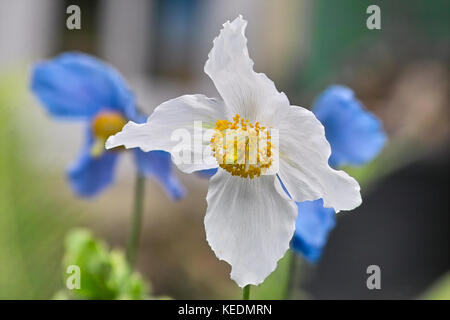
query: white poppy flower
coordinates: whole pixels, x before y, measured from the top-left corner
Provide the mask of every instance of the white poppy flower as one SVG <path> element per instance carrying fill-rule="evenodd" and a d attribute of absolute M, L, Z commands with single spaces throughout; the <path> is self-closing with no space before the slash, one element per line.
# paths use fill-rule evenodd
<path fill-rule="evenodd" d="M 248 54 L 246 38 L 244 34 L 247 22 L 240 16 L 233 21 L 225 23 L 210 52 L 204 70 L 213 81 L 222 99 L 211 99 L 201 95 L 185 95 L 159 105 L 144 124 L 129 123 L 118 133 L 107 140 L 107 149 L 123 145 L 128 148 L 140 147 L 143 151 L 164 150 L 173 154 L 178 142 L 171 139 L 171 133 L 181 129 L 195 135 L 195 122 L 202 121 L 201 131 L 213 128 L 213 138 L 203 142 L 203 148 L 189 148 L 188 142 L 182 147 L 195 157 L 202 152 L 204 161 L 176 163 L 181 171 L 189 172 L 220 167 L 209 183 L 205 224 L 207 241 L 219 259 L 227 261 L 232 266 L 231 277 L 241 287 L 260 284 L 276 268 L 277 262 L 287 251 L 295 228 L 297 209 L 295 202 L 315 200 L 323 197 L 324 206 L 340 210 L 350 210 L 361 204 L 360 188 L 357 182 L 344 172 L 332 169 L 328 164 L 330 146 L 325 137 L 324 128 L 311 111 L 297 106 L 291 106 L 285 94 L 278 92 L 274 84 L 265 74 L 253 72 L 253 63 Z M 222 161 L 226 147 L 222 144 L 226 128 L 233 133 L 263 133 L 268 147 L 265 154 L 257 147 L 257 162 L 251 165 L 247 159 L 238 163 Z M 233 145 L 248 154 L 253 145 L 247 140 Z M 274 128 L 279 133 L 279 145 L 271 144 L 270 134 Z M 282 183 L 289 195 L 283 189 Z"/>

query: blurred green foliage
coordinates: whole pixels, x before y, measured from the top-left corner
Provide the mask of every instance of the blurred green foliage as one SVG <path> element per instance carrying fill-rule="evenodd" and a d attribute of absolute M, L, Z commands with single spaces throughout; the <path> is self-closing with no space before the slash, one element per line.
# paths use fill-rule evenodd
<path fill-rule="evenodd" d="M 36 169 L 31 167 L 33 156 L 24 146 L 24 138 L 19 129 L 19 112 L 27 112 L 23 109 L 31 106 L 27 98 L 27 80 L 24 72 L 13 72 L 0 76 L 0 207 L 0 299 L 41 299 L 50 298 L 62 280 L 54 274 L 59 274 L 62 245 L 62 240 L 67 230 L 79 221 L 80 215 L 76 214 L 77 208 L 69 208 L 59 199 L 50 196 L 44 187 L 49 181 L 43 181 Z"/>
<path fill-rule="evenodd" d="M 421 298 L 421 299 L 432 300 L 450 300 L 450 272 L 446 274 L 433 285 Z"/>
<path fill-rule="evenodd" d="M 80 289 L 65 289 L 56 294 L 55 299 L 148 299 L 150 290 L 149 286 L 137 272 L 133 272 L 126 261 L 125 256 L 121 250 L 109 250 L 106 244 L 99 240 L 95 239 L 89 231 L 85 229 L 75 229 L 69 233 L 66 239 L 65 246 L 65 255 L 63 259 L 63 268 L 65 272 L 71 264 L 80 267 Z M 64 278 L 68 278 L 72 275 L 64 272 Z"/>
<path fill-rule="evenodd" d="M 450 12 L 450 2 L 446 0 L 436 0 L 432 2 L 425 0 L 397 1 L 367 0 L 343 0 L 339 1 L 317 0 L 312 2 L 313 7 L 310 52 L 304 68 L 299 72 L 294 74 L 296 88 L 304 90 L 305 88 L 314 92 L 326 84 L 329 76 L 336 72 L 344 59 L 349 57 L 356 49 L 360 50 L 368 45 L 392 37 L 412 36 L 430 40 L 447 42 L 450 32 L 448 25 L 448 12 Z M 366 21 L 368 17 L 366 10 L 369 5 L 379 5 L 381 12 L 381 30 L 370 30 L 366 28 Z M 357 57 L 361 59 L 365 57 Z"/>
<path fill-rule="evenodd" d="M 306 64 L 306 69 L 299 73 L 297 77 L 301 77 L 300 87 L 317 87 L 331 73 L 335 71 L 339 64 L 340 59 L 350 50 L 365 38 L 372 40 L 379 36 L 379 32 L 375 31 L 371 31 L 366 28 L 366 9 L 369 5 L 374 4 L 373 1 L 363 0 L 329 1 L 325 0 L 319 0 L 313 2 L 314 8 L 314 15 L 312 28 L 311 45 L 311 53 Z M 381 8 L 383 22 L 384 12 Z"/>

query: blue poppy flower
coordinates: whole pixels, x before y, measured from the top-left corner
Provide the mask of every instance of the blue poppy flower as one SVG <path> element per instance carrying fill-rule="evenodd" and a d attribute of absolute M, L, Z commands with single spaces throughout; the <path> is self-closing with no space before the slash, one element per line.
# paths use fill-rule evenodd
<path fill-rule="evenodd" d="M 359 101 L 355 98 L 352 90 L 343 86 L 331 86 L 317 98 L 312 110 L 324 126 L 326 137 L 330 144 L 332 153 L 329 160 L 330 166 L 336 168 L 341 165 L 361 165 L 371 160 L 380 152 L 386 141 L 386 135 L 382 128 L 381 122 L 372 114 L 365 109 Z M 335 213 L 333 209 L 323 207 L 323 201 L 320 199 L 315 201 L 309 201 L 298 203 L 298 215 L 295 232 L 291 244 L 294 251 L 301 253 L 309 262 L 316 262 L 320 257 L 327 241 L 329 231 L 335 226 Z"/>
<path fill-rule="evenodd" d="M 332 152 L 329 161 L 330 166 L 337 168 L 342 165 L 361 165 L 367 163 L 377 155 L 384 145 L 386 141 L 386 135 L 382 128 L 381 122 L 371 113 L 366 110 L 361 103 L 355 97 L 353 91 L 349 88 L 342 86 L 335 85 L 330 87 L 320 95 L 314 103 L 312 111 L 321 122 L 325 128 L 325 135 L 331 146 Z"/>
<path fill-rule="evenodd" d="M 301 253 L 309 262 L 316 262 L 320 257 L 323 249 L 327 241 L 329 231 L 335 226 L 335 211 L 331 208 L 323 208 L 323 199 L 318 199 L 320 200 L 300 202 L 297 203 L 298 211 L 298 217 L 296 221 L 296 226 L 291 245 L 294 250 Z"/>
<path fill-rule="evenodd" d="M 64 53 L 54 59 L 36 64 L 32 70 L 31 81 L 31 90 L 37 97 L 50 115 L 56 118 L 68 120 L 81 120 L 87 123 L 85 143 L 77 159 L 68 170 L 68 179 L 71 187 L 79 196 L 90 197 L 98 194 L 113 182 L 116 164 L 122 149 L 104 150 L 104 143 L 109 136 L 119 132 L 129 119 L 139 123 L 144 123 L 147 118 L 138 112 L 134 96 L 119 73 L 112 67 L 94 57 L 81 53 Z M 178 199 L 184 196 L 184 188 L 173 173 L 170 154 L 162 151 L 154 151 L 146 153 L 138 149 L 133 150 L 137 169 L 141 174 L 152 177 L 158 181 L 172 199 Z"/>

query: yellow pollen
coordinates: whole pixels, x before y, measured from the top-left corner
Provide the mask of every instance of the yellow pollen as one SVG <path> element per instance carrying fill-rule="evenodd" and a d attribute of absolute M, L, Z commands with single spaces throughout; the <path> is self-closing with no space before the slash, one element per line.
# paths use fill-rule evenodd
<path fill-rule="evenodd" d="M 121 131 L 127 121 L 120 113 L 116 112 L 108 111 L 100 112 L 94 119 L 92 123 L 92 132 L 95 139 L 94 144 L 91 150 L 92 156 L 100 156 L 105 150 L 104 145 L 109 136 L 113 135 Z"/>
<path fill-rule="evenodd" d="M 265 173 L 272 166 L 272 148 L 270 132 L 265 127 L 261 127 L 259 123 L 252 124 L 247 120 L 236 114 L 231 121 L 225 120 L 217 120 L 210 143 L 213 155 L 219 164 L 219 166 L 233 175 L 252 179 Z"/>
<path fill-rule="evenodd" d="M 116 112 L 100 112 L 94 119 L 92 126 L 92 129 L 95 137 L 104 139 L 106 140 L 110 136 L 120 132 L 127 121 L 120 113 Z"/>

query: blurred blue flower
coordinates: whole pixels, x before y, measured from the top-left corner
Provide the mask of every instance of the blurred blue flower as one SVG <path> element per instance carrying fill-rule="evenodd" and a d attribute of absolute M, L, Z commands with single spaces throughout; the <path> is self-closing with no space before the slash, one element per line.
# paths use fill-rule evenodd
<path fill-rule="evenodd" d="M 381 122 L 371 113 L 364 109 L 360 101 L 355 98 L 353 91 L 349 88 L 342 86 L 335 85 L 330 87 L 321 94 L 314 103 L 312 111 L 321 122 L 325 128 L 326 137 L 331 146 L 332 152 L 329 161 L 330 166 L 337 168 L 342 165 L 361 165 L 367 163 L 377 155 L 384 145 L 386 141 L 386 135 L 382 128 Z"/>
<path fill-rule="evenodd" d="M 145 122 L 146 117 L 138 113 L 134 96 L 119 73 L 114 68 L 91 56 L 81 53 L 64 53 L 54 59 L 36 64 L 32 70 L 31 79 L 31 89 L 52 117 L 68 120 L 84 120 L 87 124 L 84 145 L 78 159 L 68 168 L 68 179 L 73 190 L 80 196 L 88 197 L 96 195 L 113 182 L 116 164 L 121 149 L 105 150 L 104 143 L 109 136 L 120 131 L 128 120 L 141 123 Z M 141 174 L 155 178 L 161 185 L 172 199 L 180 199 L 184 194 L 184 189 L 173 173 L 170 154 L 162 151 L 154 151 L 146 153 L 137 148 L 133 150 L 137 169 Z"/>
<path fill-rule="evenodd" d="M 297 203 L 298 211 L 298 217 L 296 221 L 296 226 L 293 238 L 290 246 L 297 252 L 301 253 L 309 262 L 316 262 L 320 257 L 323 249 L 327 241 L 329 231 L 335 226 L 335 211 L 331 208 L 323 208 L 323 199 L 318 199 L 320 200 L 300 202 Z"/>
<path fill-rule="evenodd" d="M 382 128 L 381 122 L 372 114 L 365 109 L 360 102 L 356 99 L 352 90 L 343 86 L 333 85 L 323 92 L 314 103 L 312 111 L 324 126 L 327 139 L 330 144 L 332 152 L 329 160 L 330 166 L 336 168 L 342 165 L 361 165 L 370 161 L 380 152 L 386 141 L 386 135 Z M 327 241 L 329 232 L 335 226 L 335 213 L 333 209 L 323 207 L 323 199 L 313 201 L 297 202 L 298 214 L 295 232 L 291 244 L 293 250 L 302 254 L 309 262 L 315 262 L 321 257 L 322 251 Z M 209 177 L 215 174 L 218 169 L 211 169 L 196 172 L 199 176 Z"/>
<path fill-rule="evenodd" d="M 355 98 L 352 90 L 346 87 L 337 85 L 330 87 L 318 97 L 313 106 L 313 112 L 324 126 L 327 139 L 331 147 L 330 166 L 336 168 L 341 165 L 361 165 L 371 160 L 380 152 L 386 141 L 386 135 L 382 128 L 381 122 L 372 114 L 365 109 L 359 101 Z M 323 207 L 323 201 L 321 199 L 314 201 L 309 201 L 298 203 L 298 215 L 295 232 L 291 244 L 294 251 L 302 254 L 309 262 L 316 262 L 320 257 L 328 238 L 328 234 L 335 224 L 335 213 L 333 209 Z"/>

